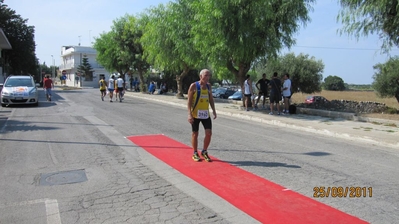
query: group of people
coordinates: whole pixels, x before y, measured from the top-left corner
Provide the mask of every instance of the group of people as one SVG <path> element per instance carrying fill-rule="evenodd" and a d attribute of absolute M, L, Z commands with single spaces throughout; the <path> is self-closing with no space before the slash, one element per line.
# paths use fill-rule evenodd
<path fill-rule="evenodd" d="M 113 102 L 113 97 L 115 91 L 115 100 L 118 101 L 118 97 L 120 102 L 122 102 L 125 89 L 125 82 L 121 75 L 116 80 L 116 76 L 112 75 L 107 82 L 104 77 L 101 78 L 99 82 L 101 96 L 102 102 L 107 94 L 107 90 L 109 92 L 110 102 Z"/>
<path fill-rule="evenodd" d="M 270 115 L 273 115 L 275 112 L 275 104 L 277 109 L 276 114 L 278 115 L 283 114 L 289 114 L 290 99 L 292 94 L 291 89 L 291 81 L 289 78 L 289 74 L 284 74 L 283 79 L 283 83 L 278 77 L 278 73 L 275 71 L 271 80 L 266 79 L 266 73 L 262 74 L 262 78 L 254 85 L 252 83 L 250 76 L 251 75 L 247 75 L 244 84 L 245 109 L 249 112 L 248 106 L 250 102 L 252 102 L 254 111 L 258 108 L 258 103 L 263 96 L 263 103 L 262 108 L 265 109 L 265 104 L 267 96 L 268 98 L 269 89 L 270 87 L 270 94 L 269 98 L 270 104 Z M 283 99 L 284 107 L 281 113 L 280 110 L 280 101 Z M 255 96 L 256 94 L 253 86 L 258 90 L 258 97 L 255 104 Z"/>
<path fill-rule="evenodd" d="M 168 89 L 166 83 L 164 82 L 160 84 L 160 87 L 158 91 L 158 94 L 163 94 L 167 93 Z M 153 81 L 151 81 L 148 88 L 148 93 L 150 94 L 154 94 L 156 90 L 156 83 Z"/>
<path fill-rule="evenodd" d="M 201 161 L 203 159 L 208 162 L 213 161 L 208 154 L 208 148 L 211 141 L 212 131 L 212 123 L 209 109 L 209 105 L 212 109 L 213 119 L 217 118 L 216 110 L 212 93 L 212 88 L 208 81 L 211 77 L 211 73 L 207 68 L 200 71 L 200 80 L 191 84 L 188 91 L 188 101 L 187 105 L 188 115 L 188 121 L 191 125 L 192 132 L 191 137 L 191 142 L 193 150 L 192 159 L 197 162 Z M 271 80 L 266 79 L 266 73 L 262 74 L 262 78 L 254 85 L 252 83 L 249 75 L 247 75 L 244 84 L 245 107 L 246 107 L 247 112 L 249 103 L 251 99 L 256 109 L 262 95 L 263 97 L 263 109 L 265 109 L 265 102 L 270 89 L 270 114 L 274 115 L 274 104 L 276 104 L 278 116 L 280 113 L 280 102 L 283 98 L 284 104 L 283 114 L 288 114 L 291 95 L 291 81 L 289 78 L 289 74 L 284 74 L 283 78 L 283 82 L 278 78 L 278 74 L 276 71 Z M 198 151 L 198 140 L 199 124 L 201 123 L 205 130 L 205 134 L 203 143 L 203 147 L 200 153 Z M 254 95 L 254 88 L 258 89 L 258 98 L 255 104 Z"/>

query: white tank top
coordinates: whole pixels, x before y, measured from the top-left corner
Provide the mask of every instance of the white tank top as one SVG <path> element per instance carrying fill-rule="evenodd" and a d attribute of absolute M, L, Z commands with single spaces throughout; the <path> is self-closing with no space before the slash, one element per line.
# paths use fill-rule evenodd
<path fill-rule="evenodd" d="M 115 88 L 114 83 L 114 79 L 110 78 L 109 80 L 108 87 L 110 89 L 114 89 Z"/>
<path fill-rule="evenodd" d="M 250 89 L 250 87 L 248 83 L 248 80 L 245 80 L 244 85 L 244 94 L 251 94 Z"/>

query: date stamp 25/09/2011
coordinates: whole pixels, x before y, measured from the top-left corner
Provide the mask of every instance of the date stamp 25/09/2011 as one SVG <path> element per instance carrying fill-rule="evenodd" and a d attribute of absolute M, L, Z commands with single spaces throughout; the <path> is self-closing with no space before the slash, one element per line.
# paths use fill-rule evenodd
<path fill-rule="evenodd" d="M 345 197 L 351 198 L 370 197 L 370 199 L 373 195 L 372 187 L 364 187 L 348 186 L 344 187 L 340 186 L 332 187 L 318 186 L 320 187 L 314 187 L 313 190 L 313 197 L 316 198 L 321 198 L 328 197 L 337 198 L 335 197 L 342 198 L 347 198 Z"/>

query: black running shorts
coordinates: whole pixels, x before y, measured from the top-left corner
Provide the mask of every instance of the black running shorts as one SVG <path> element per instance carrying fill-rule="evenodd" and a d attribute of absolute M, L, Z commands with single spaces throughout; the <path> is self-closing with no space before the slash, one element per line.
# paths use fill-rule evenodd
<path fill-rule="evenodd" d="M 211 118 L 209 117 L 206 119 L 200 119 L 194 118 L 194 122 L 192 124 L 192 132 L 198 132 L 199 130 L 199 123 L 201 122 L 205 130 L 206 129 L 212 129 L 212 125 Z"/>

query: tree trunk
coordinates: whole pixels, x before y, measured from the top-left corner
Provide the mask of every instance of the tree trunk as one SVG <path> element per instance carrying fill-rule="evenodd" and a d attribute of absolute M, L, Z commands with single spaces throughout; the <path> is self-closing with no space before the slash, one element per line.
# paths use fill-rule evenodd
<path fill-rule="evenodd" d="M 176 95 L 177 98 L 184 98 L 183 89 L 183 80 L 185 76 L 189 73 L 190 69 L 188 66 L 185 66 L 185 67 L 181 73 L 180 75 L 176 75 L 177 89 L 178 91 Z"/>
<path fill-rule="evenodd" d="M 242 99 L 243 106 L 245 106 L 244 88 L 244 84 L 245 78 L 250 68 L 250 62 L 243 62 L 239 63 L 238 71 L 234 66 L 233 63 L 232 59 L 227 62 L 227 67 L 229 71 L 230 71 L 234 74 L 237 81 L 238 81 L 242 91 L 243 96 Z M 250 100 L 250 104 L 249 102 L 248 107 L 252 107 L 252 103 Z M 251 78 L 253 78 L 252 76 Z"/>
<path fill-rule="evenodd" d="M 144 71 L 140 69 L 141 70 L 138 70 L 140 82 L 140 89 L 141 93 L 145 93 L 147 92 L 147 88 L 145 87 L 147 87 L 145 81 L 144 83 L 144 78 L 143 73 Z"/>

